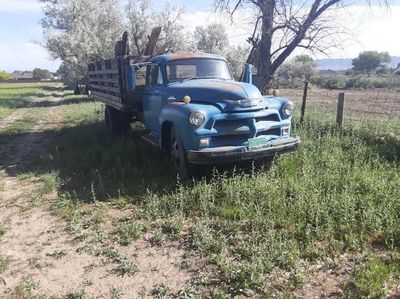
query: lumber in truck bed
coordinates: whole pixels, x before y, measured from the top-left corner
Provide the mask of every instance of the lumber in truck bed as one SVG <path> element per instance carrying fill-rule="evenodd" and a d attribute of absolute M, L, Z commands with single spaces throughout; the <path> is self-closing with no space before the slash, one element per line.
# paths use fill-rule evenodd
<path fill-rule="evenodd" d="M 88 64 L 89 89 L 93 98 L 103 102 L 107 105 L 123 112 L 135 112 L 140 110 L 142 105 L 140 98 L 135 96 L 135 90 L 131 91 L 127 88 L 127 80 L 130 66 L 135 63 L 141 63 L 149 61 L 154 50 L 161 31 L 161 27 L 155 27 L 152 31 L 143 56 L 135 56 L 129 55 L 129 46 L 128 33 L 124 32 L 121 40 L 116 42 L 115 49 L 115 58 L 96 62 Z"/>

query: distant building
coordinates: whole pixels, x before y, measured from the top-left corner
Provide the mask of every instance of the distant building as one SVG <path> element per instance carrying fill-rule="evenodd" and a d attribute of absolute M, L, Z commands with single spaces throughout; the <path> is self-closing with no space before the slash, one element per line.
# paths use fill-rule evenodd
<path fill-rule="evenodd" d="M 28 71 L 14 71 L 14 72 L 10 74 L 11 80 L 20 81 L 33 81 L 33 73 Z"/>
<path fill-rule="evenodd" d="M 12 81 L 25 82 L 36 82 L 45 81 L 43 82 L 52 81 L 60 81 L 62 78 L 62 76 L 55 73 L 51 73 L 50 76 L 50 78 L 46 79 L 39 80 L 33 78 L 33 72 L 31 71 L 18 71 L 18 70 L 11 73 L 9 74 L 11 79 L 10 78 L 11 83 Z"/>
<path fill-rule="evenodd" d="M 62 79 L 62 75 L 54 74 L 52 74 L 52 80 L 59 81 L 63 80 Z"/>
<path fill-rule="evenodd" d="M 319 75 L 323 77 L 331 77 L 336 76 L 338 75 L 336 71 L 328 69 L 329 70 L 319 70 Z"/>

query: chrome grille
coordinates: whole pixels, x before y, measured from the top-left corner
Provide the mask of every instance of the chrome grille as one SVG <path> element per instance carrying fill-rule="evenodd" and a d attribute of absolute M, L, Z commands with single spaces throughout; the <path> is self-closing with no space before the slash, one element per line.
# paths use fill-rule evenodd
<path fill-rule="evenodd" d="M 214 125 L 214 129 L 219 133 L 230 133 L 234 131 L 249 131 L 249 119 L 237 119 L 233 120 L 225 119 L 223 120 L 217 120 Z"/>
<path fill-rule="evenodd" d="M 270 121 L 279 122 L 280 120 L 278 114 L 273 113 L 273 114 L 268 115 L 260 117 L 257 117 L 256 120 L 257 124 L 259 122 L 266 121 Z"/>
<path fill-rule="evenodd" d="M 270 128 L 280 124 L 280 116 L 276 113 L 271 113 L 271 114 L 255 117 L 247 118 L 225 119 L 217 119 L 213 124 L 212 128 L 216 131 L 216 135 L 211 136 L 211 146 L 215 147 L 222 146 L 234 146 L 247 145 L 248 139 L 251 138 L 266 135 L 272 135 L 279 136 L 281 135 L 281 131 L 280 127 L 276 128 Z"/>
<path fill-rule="evenodd" d="M 280 136 L 281 134 L 281 128 L 273 128 L 268 130 L 262 131 L 257 133 L 257 137 L 267 135 L 275 135 Z"/>

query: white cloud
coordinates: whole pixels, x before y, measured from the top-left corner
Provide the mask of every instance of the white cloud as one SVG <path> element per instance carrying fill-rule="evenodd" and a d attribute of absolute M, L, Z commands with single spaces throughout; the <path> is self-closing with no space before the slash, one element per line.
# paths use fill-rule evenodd
<path fill-rule="evenodd" d="M 41 2 L 40 4 L 38 0 L 0 0 L 0 11 L 7 12 L 40 12 L 43 5 Z"/>
<path fill-rule="evenodd" d="M 31 70 L 36 67 L 48 69 L 52 71 L 57 70 L 60 64 L 60 60 L 51 60 L 51 59 L 46 49 L 34 43 L 30 42 L 23 42 L 25 43 L 0 44 L 0 70 L 5 70 L 9 72 L 16 70 Z"/>
<path fill-rule="evenodd" d="M 354 32 L 355 40 L 353 43 L 349 43 L 343 52 L 337 54 L 342 54 L 341 57 L 355 57 L 359 52 L 367 50 L 388 51 L 392 56 L 400 56 L 400 41 L 396 32 L 400 27 L 400 6 L 393 6 L 388 10 L 376 7 L 355 6 L 347 8 L 347 14 L 345 22 L 346 26 L 352 31 Z"/>

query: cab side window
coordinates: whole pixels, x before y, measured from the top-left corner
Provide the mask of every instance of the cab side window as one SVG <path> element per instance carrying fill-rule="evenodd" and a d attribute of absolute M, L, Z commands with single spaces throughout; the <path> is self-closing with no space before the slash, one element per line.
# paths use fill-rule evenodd
<path fill-rule="evenodd" d="M 163 83 L 162 74 L 158 65 L 152 65 L 148 67 L 148 85 L 163 85 Z"/>
<path fill-rule="evenodd" d="M 139 69 L 136 70 L 136 87 L 140 88 L 144 86 L 146 82 L 146 66 L 140 66 Z"/>

